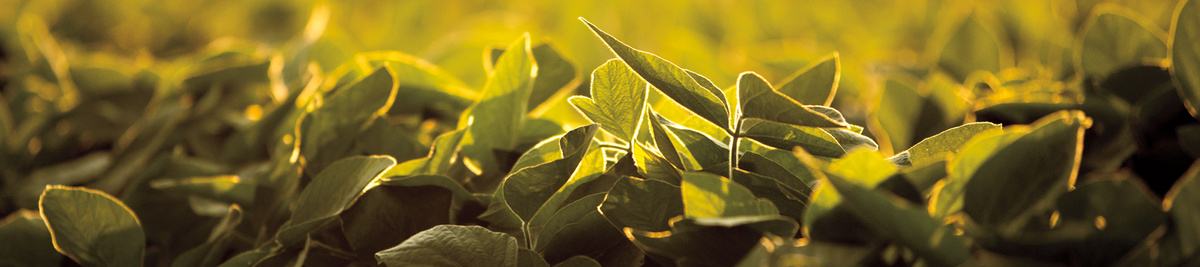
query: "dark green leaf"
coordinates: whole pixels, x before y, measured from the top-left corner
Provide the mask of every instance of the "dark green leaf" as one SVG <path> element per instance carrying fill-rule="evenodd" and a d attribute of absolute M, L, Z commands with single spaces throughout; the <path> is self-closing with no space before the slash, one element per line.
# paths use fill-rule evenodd
<path fill-rule="evenodd" d="M 5 240 L 0 246 L 0 265 L 7 266 L 59 266 L 63 256 L 56 251 L 52 244 L 52 239 L 44 221 L 35 211 L 22 210 L 13 213 L 0 221 L 0 240 Z"/>
<path fill-rule="evenodd" d="M 50 185 L 44 190 L 39 202 L 40 213 L 45 220 L 57 251 L 84 265 L 109 266 L 142 266 L 145 252 L 145 235 L 138 219 L 134 213 L 120 201 L 105 193 L 87 188 Z"/>
<path fill-rule="evenodd" d="M 668 221 L 675 217 L 683 215 L 683 206 L 679 188 L 661 181 L 651 180 L 643 180 L 630 177 L 626 177 L 617 181 L 609 191 L 599 209 L 603 216 L 616 226 L 622 228 L 631 228 L 637 230 L 654 232 L 670 230 Z"/>
<path fill-rule="evenodd" d="M 1083 131 L 1091 122 L 1079 111 L 1064 111 L 1047 116 L 1034 124 L 1032 130 L 1010 144 L 998 150 L 980 164 L 964 187 L 963 211 L 979 224 L 991 227 L 998 227 L 1005 233 L 1028 214 L 1047 208 L 1048 203 L 1074 183 L 1079 163 Z M 1012 180 L 1017 178 L 1021 179 L 1019 183 Z"/>
<path fill-rule="evenodd" d="M 914 251 L 917 255 L 935 266 L 956 266 L 965 261 L 970 254 L 964 240 L 955 235 L 938 221 L 930 217 L 923 208 L 907 205 L 905 201 L 867 188 L 834 175 L 827 179 L 841 195 L 846 207 L 871 229 Z"/>
<path fill-rule="evenodd" d="M 1079 265 L 1101 265 L 1117 261 L 1146 239 L 1167 221 L 1167 217 L 1161 209 L 1158 199 L 1152 196 L 1145 186 L 1131 179 L 1113 179 L 1095 180 L 1081 185 L 1074 190 L 1063 195 L 1058 199 L 1057 204 L 1062 220 L 1066 223 L 1075 222 L 1094 225 L 1093 231 L 1083 243 L 1074 247 L 1074 253 Z"/>
<path fill-rule="evenodd" d="M 353 140 L 345 136 L 356 136 L 380 115 L 385 114 L 390 107 L 397 93 L 397 83 L 389 67 L 385 67 L 376 70 L 359 81 L 336 90 L 319 109 L 308 115 L 303 124 L 301 147 L 301 151 L 309 165 L 305 170 L 315 174 L 332 162 L 345 156 L 351 145 Z"/>
<path fill-rule="evenodd" d="M 379 252 L 375 254 L 379 263 L 390 267 L 409 266 L 496 266 L 505 267 L 518 266 L 518 247 L 516 239 L 505 234 L 490 231 L 482 227 L 475 226 L 440 225 L 427 230 L 420 232 L 396 246 Z"/>
<path fill-rule="evenodd" d="M 279 242 L 286 246 L 298 245 L 305 240 L 308 233 L 328 223 L 344 210 L 350 207 L 352 203 L 362 192 L 367 185 L 396 164 L 394 159 L 387 156 L 355 156 L 333 162 L 313 179 L 298 196 L 295 207 L 288 222 L 283 225 L 276 236 Z"/>

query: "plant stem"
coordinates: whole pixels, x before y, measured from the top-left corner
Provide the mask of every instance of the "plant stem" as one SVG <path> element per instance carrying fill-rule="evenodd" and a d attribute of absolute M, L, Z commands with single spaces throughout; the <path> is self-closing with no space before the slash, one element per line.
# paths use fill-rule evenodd
<path fill-rule="evenodd" d="M 734 123 L 735 124 L 734 131 L 730 135 L 731 141 L 729 147 L 730 147 L 729 158 L 729 170 L 727 178 L 732 179 L 736 169 L 738 165 L 738 146 L 742 121 L 739 117 Z"/>

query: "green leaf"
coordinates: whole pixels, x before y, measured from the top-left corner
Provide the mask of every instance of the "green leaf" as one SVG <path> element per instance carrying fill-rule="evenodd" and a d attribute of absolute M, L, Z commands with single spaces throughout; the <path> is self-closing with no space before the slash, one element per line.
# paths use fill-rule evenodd
<path fill-rule="evenodd" d="M 962 19 L 960 23 L 943 23 L 944 27 L 938 30 L 942 34 L 935 34 L 934 40 L 943 40 L 936 62 L 939 67 L 948 72 L 960 81 L 964 80 L 975 71 L 986 71 L 995 72 L 1012 65 L 1012 53 L 1011 48 L 1004 45 L 1002 36 L 993 25 L 985 24 L 979 15 L 972 14 Z M 931 43 L 940 43 L 937 41 L 931 41 Z"/>
<path fill-rule="evenodd" d="M 551 162 L 519 170 L 506 177 L 493 201 L 500 200 L 524 222 L 528 222 L 534 217 L 535 213 L 540 212 L 554 194 L 571 186 L 576 185 L 581 181 L 571 179 L 587 153 L 595 150 L 589 148 L 599 127 L 595 125 L 589 125 L 572 130 L 559 139 L 563 158 Z"/>
<path fill-rule="evenodd" d="M 906 151 L 909 153 L 909 158 L 912 165 L 922 165 L 941 160 L 945 160 L 945 155 L 949 153 L 956 153 L 970 139 L 980 133 L 986 131 L 1001 129 L 1000 125 L 987 122 L 976 122 L 966 124 L 953 128 L 947 130 L 923 140 L 914 145 Z"/>
<path fill-rule="evenodd" d="M 1168 192 L 1163 201 L 1163 208 L 1167 210 L 1175 226 L 1175 231 L 1180 240 L 1179 246 L 1181 255 L 1194 255 L 1200 251 L 1200 161 L 1197 161 L 1176 183 L 1172 189 Z"/>
<path fill-rule="evenodd" d="M 792 188 L 779 181 L 787 178 L 776 178 L 740 170 L 735 170 L 733 181 L 734 182 L 745 187 L 749 190 L 756 196 L 764 198 L 770 201 L 778 208 L 781 215 L 787 216 L 797 221 L 802 221 L 811 190 L 806 186 L 801 189 Z"/>
<path fill-rule="evenodd" d="M 534 246 L 536 251 L 542 252 L 548 262 L 555 262 L 567 260 L 574 255 L 586 255 L 594 257 L 600 257 L 610 250 L 628 241 L 622 233 L 600 215 L 599 208 L 605 197 L 604 193 L 591 194 L 564 206 L 560 209 L 548 220 L 544 224 L 531 226 L 531 232 L 538 233 Z M 588 242 L 579 242 L 584 239 Z"/>
<path fill-rule="evenodd" d="M 813 155 L 825 157 L 839 157 L 845 154 L 845 151 L 834 136 L 824 129 L 818 128 L 797 126 L 751 118 L 743 121 L 741 136 L 750 138 L 776 148 L 790 150 L 795 147 L 801 147 Z"/>
<path fill-rule="evenodd" d="M 518 248 L 518 261 L 517 266 L 522 267 L 550 267 L 549 263 L 546 262 L 540 254 L 529 249 L 523 248 Z"/>
<path fill-rule="evenodd" d="M 40 216 L 35 212 L 27 210 L 21 210 L 12 213 L 0 221 L 0 240 L 5 240 L 0 246 L 0 265 L 7 266 L 59 266 L 62 256 L 55 251 L 52 239 L 46 225 Z"/>
<path fill-rule="evenodd" d="M 533 83 L 527 109 L 533 110 L 544 103 L 557 93 L 564 90 L 573 89 L 574 85 L 578 84 L 577 79 L 576 67 L 561 54 L 552 46 L 548 43 L 542 43 L 530 48 L 537 66 L 536 78 Z"/>
<path fill-rule="evenodd" d="M 977 223 L 991 227 L 1000 227 L 1002 232 L 1007 232 L 1028 217 L 1023 216 L 1043 209 L 1058 195 L 1074 184 L 1079 164 L 1084 129 L 1091 123 L 1080 111 L 1063 111 L 1044 117 L 1034 124 L 1030 132 L 997 151 L 980 164 L 964 187 L 963 211 Z M 1021 182 L 1012 182 L 1019 177 Z"/>
<path fill-rule="evenodd" d="M 730 180 L 713 174 L 697 172 L 685 172 L 683 176 L 681 187 L 681 195 L 684 209 L 684 213 L 687 218 L 717 218 L 741 216 L 772 215 L 777 215 L 779 212 L 769 200 L 758 198 L 748 189 Z"/>
<path fill-rule="evenodd" d="M 399 179 L 385 181 L 380 185 L 369 189 L 358 198 L 353 205 L 340 214 L 342 231 L 346 240 L 359 259 L 372 259 L 375 252 L 386 249 L 407 239 L 417 233 L 437 225 L 453 223 L 457 202 L 454 198 L 470 197 L 466 191 L 447 177 L 429 175 L 425 176 L 395 177 Z"/>
<path fill-rule="evenodd" d="M 357 136 L 362 130 L 367 128 L 373 120 L 388 111 L 397 93 L 397 83 L 390 68 L 385 66 L 376 70 L 366 77 L 354 83 L 340 88 L 327 98 L 322 106 L 304 119 L 302 131 L 301 151 L 308 164 L 305 170 L 315 174 L 332 162 L 345 156 L 353 141 L 345 136 Z"/>
<path fill-rule="evenodd" d="M 568 99 L 570 103 L 591 121 L 599 124 L 605 130 L 628 142 L 632 142 L 636 138 L 638 127 L 641 123 L 648 93 L 647 83 L 630 70 L 621 60 L 612 59 L 595 69 L 592 73 L 590 91 L 591 98 L 580 96 L 573 96 Z"/>
<path fill-rule="evenodd" d="M 396 246 L 376 253 L 377 262 L 390 267 L 407 266 L 495 266 L 507 267 L 518 266 L 518 247 L 516 239 L 505 234 L 490 231 L 482 227 L 475 226 L 440 225 L 427 230 L 420 232 Z"/>
<path fill-rule="evenodd" d="M 315 177 L 301 192 L 295 203 L 295 208 L 290 218 L 280 229 L 276 235 L 277 241 L 286 246 L 292 246 L 301 244 L 309 233 L 331 221 L 344 210 L 350 207 L 353 202 L 363 191 L 370 182 L 374 180 L 396 164 L 393 158 L 386 156 L 355 156 L 336 161 L 331 164 Z"/>
<path fill-rule="evenodd" d="M 830 162 L 826 168 L 826 172 L 868 188 L 874 188 L 898 171 L 898 167 L 891 163 L 876 152 L 863 149 L 858 149 L 850 152 L 843 157 Z M 812 227 L 817 220 L 824 216 L 832 215 L 835 209 L 841 202 L 841 196 L 830 183 L 824 181 L 825 174 L 818 174 L 818 179 L 823 179 L 813 188 L 812 199 L 809 206 L 804 215 L 804 225 Z"/>
<path fill-rule="evenodd" d="M 1170 38 L 1170 56 L 1172 64 L 1170 69 L 1180 94 L 1193 117 L 1200 118 L 1200 5 L 1199 1 L 1181 1 L 1175 15 Z"/>
<path fill-rule="evenodd" d="M 747 255 L 764 235 L 793 236 L 798 228 L 797 224 L 789 218 L 777 215 L 766 215 L 764 216 L 746 216 L 722 218 L 684 219 L 675 223 L 673 229 L 667 234 L 660 232 L 628 231 L 628 236 L 653 259 L 666 258 L 667 262 L 656 260 L 659 264 L 672 263 L 687 266 L 732 266 Z"/>
<path fill-rule="evenodd" d="M 638 142 L 634 147 L 632 154 L 636 166 L 642 176 L 649 179 L 662 181 L 672 185 L 678 185 L 682 178 L 681 170 L 675 167 L 665 158 L 652 148 Z"/>
<path fill-rule="evenodd" d="M 1167 55 L 1166 34 L 1145 19 L 1114 5 L 1103 5 L 1096 8 L 1085 27 L 1080 45 L 1076 55 L 1077 66 L 1088 78 L 1092 78 L 1096 81 L 1102 81 L 1109 75 L 1123 68 L 1145 64 L 1158 65 Z"/>
<path fill-rule="evenodd" d="M 120 201 L 103 192 L 85 188 L 52 185 L 45 188 L 39 201 L 39 212 L 45 220 L 57 251 L 83 265 L 108 266 L 142 266 L 145 252 L 145 235 L 138 219 L 134 213 Z"/>
<path fill-rule="evenodd" d="M 1097 179 L 1081 185 L 1074 190 L 1062 195 L 1057 201 L 1058 210 L 1064 223 L 1076 222 L 1086 225 L 1091 224 L 1095 227 L 1084 243 L 1073 248 L 1078 264 L 1087 265 L 1100 265 L 1117 261 L 1145 240 L 1155 231 L 1165 224 L 1168 218 L 1161 209 L 1158 199 L 1152 195 L 1146 187 L 1132 177 L 1121 177 L 1117 179 Z"/>
<path fill-rule="evenodd" d="M 456 130 L 444 133 L 435 138 L 426 157 L 403 162 L 388 171 L 385 177 L 421 174 L 442 175 L 449 175 L 450 170 L 458 156 L 459 145 L 462 141 L 466 131 L 462 130 Z"/>
<path fill-rule="evenodd" d="M 618 57 L 628 64 L 630 68 L 650 84 L 681 105 L 703 118 L 722 128 L 730 127 L 728 109 L 728 104 L 722 92 L 714 87 L 705 86 L 696 80 L 692 73 L 654 54 L 635 49 L 623 43 L 584 19 L 580 18 Z"/>
<path fill-rule="evenodd" d="M 891 146 L 893 150 L 908 148 L 915 137 L 917 129 L 913 129 L 919 122 L 925 104 L 925 100 L 912 85 L 896 80 L 888 80 L 882 94 L 878 108 L 873 117 L 878 120 L 884 131 L 883 137 Z"/>
<path fill-rule="evenodd" d="M 1028 131 L 1018 130 L 1006 131 L 1002 129 L 981 132 L 965 143 L 959 153 L 955 155 L 946 163 L 947 175 L 946 183 L 931 197 L 931 209 L 934 216 L 942 218 L 961 211 L 962 207 L 964 187 L 981 165 L 998 151 L 1023 136 Z"/>
<path fill-rule="evenodd" d="M 602 265 L 595 260 L 586 256 L 575 256 L 565 260 L 554 265 L 554 267 L 599 267 Z"/>
<path fill-rule="evenodd" d="M 775 90 L 764 78 L 752 72 L 745 72 L 740 75 L 737 86 L 739 105 L 741 116 L 748 118 L 757 118 L 789 124 L 798 126 L 821 127 L 845 127 L 844 123 L 835 120 L 823 113 L 815 111 Z"/>
<path fill-rule="evenodd" d="M 818 105 L 831 106 L 837 91 L 841 76 L 840 56 L 837 52 L 832 54 L 796 72 L 786 79 L 779 88 L 779 92 L 801 103 L 812 105 Z"/>
<path fill-rule="evenodd" d="M 620 228 L 631 228 L 637 230 L 654 232 L 670 230 L 668 222 L 672 218 L 683 215 L 684 212 L 680 188 L 661 181 L 653 180 L 645 180 L 629 177 L 625 177 L 616 182 L 606 196 L 599 208 L 600 213 L 614 225 Z"/>
<path fill-rule="evenodd" d="M 182 254 L 172 262 L 171 267 L 191 267 L 214 266 L 227 255 L 224 255 L 236 234 L 236 229 L 242 222 L 244 214 L 240 206 L 234 204 L 229 206 L 227 213 L 216 226 L 214 226 L 206 242 L 187 251 Z"/>
<path fill-rule="evenodd" d="M 921 258 L 936 266 L 957 266 L 966 260 L 970 253 L 963 239 L 955 235 L 938 221 L 930 217 L 922 208 L 908 205 L 906 201 L 879 191 L 872 190 L 834 175 L 827 179 L 841 195 L 846 207 L 871 229 L 912 250 Z"/>
<path fill-rule="evenodd" d="M 459 122 L 459 128 L 467 127 L 467 137 L 462 152 L 479 162 L 484 173 L 493 173 L 501 171 L 493 150 L 511 151 L 516 148 L 521 129 L 525 121 L 525 116 L 534 80 L 534 61 L 531 54 L 529 36 L 526 34 L 508 46 L 505 53 L 498 59 L 493 72 L 489 74 L 478 101 L 465 112 Z"/>
<path fill-rule="evenodd" d="M 791 152 L 782 150 L 772 149 L 764 151 L 748 151 L 743 153 L 739 159 L 739 168 L 769 177 L 779 182 L 792 190 L 806 192 L 811 190 L 810 184 L 813 184 L 817 180 L 812 172 L 821 171 L 805 163 Z"/>
<path fill-rule="evenodd" d="M 396 99 L 387 114 L 419 114 L 426 111 L 431 111 L 446 119 L 453 120 L 478 97 L 478 93 L 453 76 L 442 69 L 423 59 L 397 51 L 374 51 L 355 54 L 354 58 L 362 72 L 366 73 L 386 65 L 391 67 L 398 83 L 398 94 L 405 96 Z"/>

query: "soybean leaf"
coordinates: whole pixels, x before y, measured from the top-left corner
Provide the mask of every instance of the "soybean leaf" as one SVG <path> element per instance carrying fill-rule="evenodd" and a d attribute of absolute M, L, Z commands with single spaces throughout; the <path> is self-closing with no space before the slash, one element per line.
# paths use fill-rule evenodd
<path fill-rule="evenodd" d="M 687 108 L 696 114 L 722 128 L 730 127 L 728 109 L 728 104 L 720 90 L 702 85 L 686 70 L 656 55 L 635 49 L 623 43 L 584 19 L 580 18 L 616 55 L 629 65 L 631 69 L 647 82 L 681 105 Z"/>
<path fill-rule="evenodd" d="M 835 120 L 823 113 L 815 111 L 775 90 L 764 78 L 752 72 L 745 72 L 740 75 L 737 86 L 739 105 L 741 116 L 749 118 L 757 118 L 789 124 L 798 126 L 821 127 L 845 127 L 844 123 Z"/>
<path fill-rule="evenodd" d="M 397 83 L 389 67 L 385 67 L 376 70 L 369 75 L 358 81 L 337 90 L 325 100 L 325 104 L 304 119 L 302 134 L 301 151 L 308 163 L 307 171 L 317 173 L 327 165 L 342 157 L 347 156 L 346 152 L 350 149 L 353 140 L 345 136 L 356 136 L 377 117 L 387 112 L 397 93 Z"/>
<path fill-rule="evenodd" d="M 602 265 L 595 260 L 586 256 L 580 256 L 574 256 L 567 259 L 554 265 L 554 267 L 599 267 Z"/>
<path fill-rule="evenodd" d="M 680 189 L 665 182 L 654 180 L 644 180 L 631 177 L 625 177 L 616 182 L 606 196 L 599 209 L 602 215 L 614 225 L 621 228 L 631 228 L 636 230 L 656 232 L 669 230 L 668 220 L 684 213 Z"/>
<path fill-rule="evenodd" d="M 802 127 L 764 120 L 751 118 L 744 120 L 741 135 L 777 148 L 790 150 L 795 147 L 801 147 L 813 155 L 825 157 L 841 157 L 845 151 L 834 136 L 824 129 L 811 127 Z"/>
<path fill-rule="evenodd" d="M 549 263 L 546 262 L 540 254 L 529 249 L 523 248 L 518 248 L 518 261 L 517 266 L 522 267 L 550 267 Z"/>
<path fill-rule="evenodd" d="M 533 83 L 527 109 L 532 110 L 544 103 L 561 90 L 573 89 L 573 85 L 577 84 L 577 78 L 576 67 L 561 54 L 549 43 L 542 43 L 530 48 L 536 62 L 537 68 L 536 78 Z"/>
<path fill-rule="evenodd" d="M 1193 117 L 1200 118 L 1200 1 L 1183 1 L 1176 12 L 1170 37 L 1170 57 L 1172 61 L 1171 70 L 1172 76 L 1175 80 L 1180 94 Z"/>
<path fill-rule="evenodd" d="M 843 157 L 832 161 L 826 168 L 826 172 L 843 178 L 868 188 L 874 188 L 898 171 L 898 167 L 889 162 L 876 152 L 863 149 L 858 149 L 850 152 Z M 820 217 L 836 215 L 834 210 L 841 202 L 841 196 L 830 183 L 823 180 L 826 175 L 818 174 L 818 179 L 823 179 L 813 188 L 812 199 L 809 206 L 804 215 L 804 225 L 811 227 Z"/>
<path fill-rule="evenodd" d="M 964 188 L 981 164 L 987 160 L 998 151 L 1024 135 L 1026 131 L 1013 130 L 1009 131 L 999 130 L 992 130 L 979 133 L 963 145 L 959 153 L 950 159 L 947 163 L 947 179 L 943 186 L 935 193 L 930 204 L 932 213 L 935 217 L 943 218 L 951 214 L 961 211 L 962 207 Z"/>
<path fill-rule="evenodd" d="M 735 170 L 733 181 L 745 187 L 749 190 L 756 196 L 764 198 L 770 201 L 778 208 L 781 215 L 787 216 L 797 221 L 802 221 L 804 212 L 809 196 L 809 190 L 806 186 L 803 190 L 789 187 L 775 178 L 740 170 Z"/>
<path fill-rule="evenodd" d="M 986 24 L 975 14 L 966 17 L 957 25 L 950 23 L 944 24 L 949 30 L 936 37 L 946 38 L 938 53 L 936 62 L 938 66 L 952 75 L 959 81 L 966 80 L 967 76 L 976 71 L 998 71 L 1012 64 L 1012 53 L 1011 48 L 1004 45 L 1002 37 L 991 25 Z"/>
<path fill-rule="evenodd" d="M 816 180 L 812 172 L 820 170 L 813 169 L 792 153 L 793 152 L 774 149 L 769 149 L 764 151 L 748 151 L 739 157 L 739 168 L 759 174 L 770 177 L 792 190 L 806 192 L 811 190 L 811 186 Z M 807 192 L 804 198 L 807 199 Z"/>
<path fill-rule="evenodd" d="M 906 204 L 907 202 L 867 188 L 834 175 L 827 179 L 841 195 L 846 207 L 871 229 L 912 250 L 921 258 L 936 266 L 956 266 L 965 261 L 970 254 L 964 240 L 942 226 L 940 222 L 930 217 L 923 209 Z"/>
<path fill-rule="evenodd" d="M 355 54 L 354 58 L 361 71 L 366 72 L 386 65 L 391 67 L 398 83 L 398 94 L 405 96 L 397 98 L 387 114 L 419 114 L 430 110 L 444 119 L 453 120 L 478 97 L 478 93 L 453 76 L 442 69 L 423 59 L 397 51 L 379 51 Z"/>
<path fill-rule="evenodd" d="M 439 225 L 414 235 L 397 246 L 375 253 L 378 263 L 391 267 L 420 265 L 425 266 L 496 266 L 507 267 L 518 266 L 518 247 L 516 239 L 503 233 L 493 232 L 479 226 Z"/>
<path fill-rule="evenodd" d="M 301 192 L 296 201 L 295 208 L 290 218 L 280 229 L 276 236 L 279 243 L 288 246 L 298 245 L 305 240 L 308 233 L 313 231 L 331 221 L 344 210 L 350 207 L 353 200 L 357 198 L 368 184 L 396 164 L 393 158 L 386 156 L 355 156 L 333 162 L 313 179 Z"/>
<path fill-rule="evenodd" d="M 632 142 L 636 138 L 638 126 L 641 125 L 646 98 L 648 94 L 647 84 L 623 62 L 613 58 L 597 68 L 592 72 L 591 85 L 591 98 L 580 96 L 574 96 L 568 99 L 572 105 L 591 121 L 599 124 L 605 130 L 628 142 Z"/>
<path fill-rule="evenodd" d="M 779 213 L 775 206 L 768 200 L 756 197 L 750 190 L 732 181 L 713 174 L 696 172 L 687 172 L 682 175 L 681 195 L 686 218 L 716 218 L 741 216 L 774 215 Z"/>
<path fill-rule="evenodd" d="M 912 165 L 923 165 L 935 161 L 944 160 L 945 154 L 957 152 L 966 142 L 979 133 L 985 131 L 1000 129 L 1000 125 L 987 122 L 975 122 L 966 124 L 953 128 L 947 130 L 923 140 L 914 145 L 906 151 L 909 153 L 909 158 Z"/>
<path fill-rule="evenodd" d="M 840 57 L 838 53 L 834 53 L 796 72 L 782 82 L 779 88 L 779 92 L 803 104 L 831 106 L 833 100 L 836 95 L 841 76 L 841 72 Z"/>
<path fill-rule="evenodd" d="M 1159 202 L 1145 186 L 1134 180 L 1126 178 L 1093 180 L 1081 185 L 1076 189 L 1061 196 L 1056 204 L 1062 220 L 1067 223 L 1074 221 L 1085 225 L 1090 224 L 1096 227 L 1080 245 L 1074 247 L 1072 253 L 1081 265 L 1094 265 L 1115 262 L 1135 248 L 1166 222 L 1167 217 L 1160 208 Z"/>
<path fill-rule="evenodd" d="M 675 167 L 655 150 L 651 147 L 638 143 L 634 147 L 632 154 L 635 165 L 642 176 L 648 179 L 663 181 L 669 184 L 677 186 L 682 178 L 681 170 Z"/>
<path fill-rule="evenodd" d="M 494 150 L 511 151 L 517 147 L 520 132 L 525 121 L 525 115 L 531 93 L 534 76 L 534 62 L 531 54 L 529 36 L 527 34 L 508 46 L 505 53 L 498 58 L 494 71 L 490 73 L 477 102 L 465 112 L 459 122 L 460 129 L 466 127 L 467 134 L 463 149 L 463 153 L 477 161 L 485 175 L 502 171 L 499 163 L 494 154 Z M 482 186 L 488 188 L 495 184 Z"/>
<path fill-rule="evenodd" d="M 1143 18 L 1139 17 L 1128 11 L 1109 5 L 1105 5 L 1097 8 L 1085 29 L 1076 57 L 1078 68 L 1088 77 L 1100 81 L 1104 80 L 1107 76 L 1123 68 L 1157 62 L 1167 57 L 1167 47 L 1164 41 L 1166 34 Z"/>
<path fill-rule="evenodd" d="M 208 266 L 214 266 L 224 257 L 229 247 L 234 240 L 236 229 L 242 222 L 244 214 L 240 206 L 233 204 L 228 207 L 227 214 L 213 228 L 206 242 L 185 252 L 172 262 L 171 267 Z"/>
<path fill-rule="evenodd" d="M 596 193 L 581 198 L 560 208 L 544 225 L 540 226 L 539 234 L 535 243 L 535 251 L 542 252 L 548 262 L 557 262 L 567 260 L 574 255 L 585 255 L 598 258 L 610 250 L 628 241 L 619 230 L 615 228 L 599 214 L 599 207 L 605 197 L 605 193 Z M 587 240 L 587 242 L 578 242 L 581 240 Z"/>
<path fill-rule="evenodd" d="M 524 222 L 529 222 L 537 212 L 539 212 L 555 193 L 561 191 L 564 186 L 577 185 L 573 183 L 579 181 L 569 181 L 587 154 L 598 126 L 593 124 L 573 130 L 559 139 L 559 143 L 563 158 L 551 162 L 519 170 L 506 177 L 493 201 L 500 200 Z"/>
<path fill-rule="evenodd" d="M 55 249 L 80 264 L 102 266 L 142 266 L 145 252 L 145 235 L 138 219 L 134 213 L 120 201 L 103 192 L 85 188 L 52 185 L 46 187 L 39 201 L 39 211 L 51 235 Z"/>
<path fill-rule="evenodd" d="M 1032 130 L 1010 144 L 998 150 L 990 157 L 980 164 L 964 187 L 963 211 L 977 223 L 990 227 L 998 227 L 1003 234 L 1026 218 L 1021 216 L 1047 208 L 1048 203 L 1074 183 L 1079 163 L 1083 132 L 1090 122 L 1080 111 L 1063 111 L 1046 116 L 1034 124 Z M 1019 177 L 1022 182 L 1012 182 Z"/>
<path fill-rule="evenodd" d="M 27 210 L 20 210 L 9 215 L 0 222 L 0 240 L 6 240 L 0 246 L 0 265 L 9 266 L 58 266 L 62 259 L 62 255 L 55 251 L 50 233 L 43 219 L 35 212 Z"/>
<path fill-rule="evenodd" d="M 360 259 L 372 259 L 374 253 L 398 244 L 419 232 L 437 225 L 453 223 L 454 215 L 458 204 L 455 198 L 464 198 L 463 194 L 469 194 L 457 184 L 444 176 L 422 176 L 396 177 L 368 190 L 340 215 L 342 221 L 341 228 L 347 242 Z"/>
<path fill-rule="evenodd" d="M 390 169 L 385 177 L 421 174 L 448 175 L 450 170 L 454 163 L 460 149 L 459 145 L 462 141 L 466 131 L 462 130 L 456 130 L 444 133 L 435 138 L 426 157 L 406 161 Z"/>
<path fill-rule="evenodd" d="M 659 232 L 630 231 L 629 235 L 635 243 L 660 264 L 669 263 L 691 266 L 732 266 L 746 256 L 764 235 L 793 236 L 799 226 L 789 218 L 777 215 L 765 215 L 763 216 L 746 216 L 722 218 L 692 219 L 684 219 L 675 223 L 673 228 L 667 235 Z"/>
<path fill-rule="evenodd" d="M 1200 162 L 1197 162 L 1177 181 L 1175 185 L 1168 193 L 1164 199 L 1163 206 L 1167 211 L 1174 222 L 1176 235 L 1179 239 L 1180 255 L 1195 255 L 1200 249 Z"/>

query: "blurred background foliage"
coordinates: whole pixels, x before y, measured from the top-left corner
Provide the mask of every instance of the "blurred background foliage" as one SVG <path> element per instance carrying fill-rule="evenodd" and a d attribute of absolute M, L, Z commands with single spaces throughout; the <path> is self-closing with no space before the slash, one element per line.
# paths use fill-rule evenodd
<path fill-rule="evenodd" d="M 431 62 L 476 89 L 487 77 L 480 59 L 484 50 L 507 42 L 525 31 L 548 42 L 585 71 L 612 57 L 575 18 L 584 16 L 633 44 L 710 77 L 719 85 L 732 85 L 736 74 L 751 69 L 775 81 L 833 52 L 840 52 L 843 71 L 836 107 L 859 123 L 877 106 L 889 79 L 919 83 L 941 75 L 962 83 L 975 71 L 982 70 L 1016 76 L 1070 79 L 1075 72 L 1072 62 L 1073 49 L 1090 13 L 1115 3 L 1161 33 L 1167 29 L 1175 1 L 935 1 L 572 1 L 263 1 L 155 1 L 123 0 L 119 3 L 80 0 L 4 0 L 7 9 L 0 12 L 7 61 L 20 61 L 24 42 L 45 26 L 71 64 L 93 64 L 143 68 L 161 68 L 193 62 L 196 53 L 238 46 L 264 54 L 296 48 L 298 42 L 312 41 L 310 56 L 324 71 L 332 70 L 362 51 L 397 50 Z M 575 112 L 555 112 L 563 121 L 581 122 Z M 884 144 L 884 150 L 900 151 L 912 141 Z M 305 34 L 306 23 L 324 21 L 325 25 Z M 567 111 L 565 101 L 557 109 Z"/>
<path fill-rule="evenodd" d="M 884 153 L 895 153 L 930 135 L 978 116 L 1001 122 L 1031 122 L 1034 117 L 1004 111 L 990 112 L 986 108 L 1013 102 L 1035 102 L 1049 104 L 1081 104 L 1086 76 L 1078 72 L 1081 38 L 1094 14 L 1117 14 L 1144 28 L 1148 35 L 1164 43 L 1176 1 L 1104 1 L 1082 0 L 1025 1 L 874 1 L 470 1 L 176 1 L 0 0 L 0 29 L 4 45 L 1 68 L 9 112 L 0 120 L 7 131 L 18 133 L 22 127 L 59 127 L 61 132 L 74 131 L 70 127 L 22 123 L 23 112 L 37 113 L 47 108 L 10 88 L 53 87 L 53 79 L 34 79 L 22 75 L 42 70 L 45 77 L 74 76 L 59 89 L 36 90 L 34 95 L 63 112 L 75 105 L 97 104 L 69 88 L 83 84 L 130 83 L 113 77 L 116 73 L 146 84 L 144 90 L 153 90 L 158 84 L 180 84 L 186 77 L 238 61 L 263 61 L 285 56 L 289 68 L 311 63 L 325 73 L 336 73 L 359 53 L 375 51 L 399 51 L 406 60 L 429 61 L 470 96 L 486 80 L 485 53 L 525 32 L 550 45 L 574 65 L 582 80 L 574 94 L 586 94 L 587 72 L 613 56 L 576 19 L 584 16 L 630 43 L 711 78 L 718 86 L 732 87 L 736 74 L 751 69 L 776 82 L 833 53 L 840 54 L 842 74 L 834 105 L 853 123 L 866 126 Z M 551 101 L 540 116 L 570 127 L 586 122 L 564 101 Z M 7 138 L 10 146 L 28 150 L 50 144 L 31 133 L 23 138 Z M 125 122 L 93 125 L 118 130 L 137 119 L 119 119 L 118 108 L 90 114 Z M 95 128 L 82 132 L 84 141 L 114 139 L 123 133 Z M 263 112 L 255 97 L 229 106 L 243 108 L 248 118 Z M 276 87 L 275 92 L 238 91 L 280 101 L 289 89 Z M 668 108 L 664 115 L 691 127 L 706 128 Z M 126 104 L 146 103 L 148 95 L 129 93 Z M 1146 55 L 1148 65 L 1165 65 L 1165 55 Z M 426 147 L 432 138 L 419 138 Z"/>

